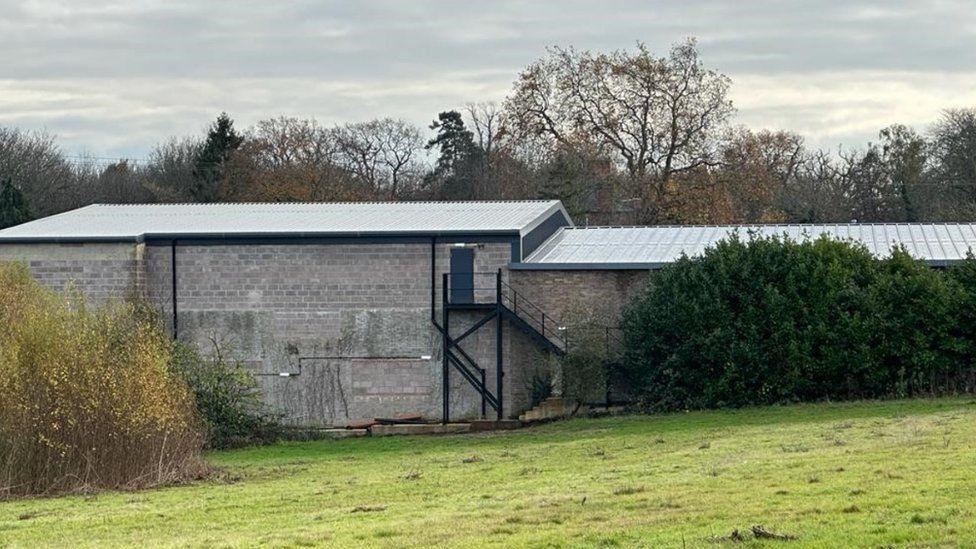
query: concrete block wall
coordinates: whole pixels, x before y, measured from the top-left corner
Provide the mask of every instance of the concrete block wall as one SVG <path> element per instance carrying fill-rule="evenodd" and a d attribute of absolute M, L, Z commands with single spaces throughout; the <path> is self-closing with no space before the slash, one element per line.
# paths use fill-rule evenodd
<path fill-rule="evenodd" d="M 72 287 L 82 292 L 95 304 L 110 298 L 124 298 L 142 294 L 145 287 L 143 264 L 144 247 L 133 243 L 40 243 L 36 244 L 0 244 L 0 262 L 19 262 L 28 266 L 33 277 L 49 288 L 59 291 Z"/>
<path fill-rule="evenodd" d="M 442 388 L 441 337 L 431 323 L 431 243 L 352 243 L 346 244 L 301 244 L 179 245 L 177 249 L 177 321 L 180 338 L 194 343 L 206 352 L 216 343 L 234 352 L 258 378 L 269 403 L 294 423 L 321 425 L 341 424 L 359 418 L 391 416 L 398 412 L 418 412 L 435 419 L 441 416 Z M 171 326 L 172 310 L 171 245 L 163 243 L 146 248 L 147 293 Z M 458 419 L 480 415 L 480 397 L 457 372 L 451 372 L 452 417 Z M 506 266 L 512 257 L 509 243 L 465 243 L 475 248 L 475 269 L 488 273 Z M 494 337 L 483 330 L 464 343 L 464 347 L 494 377 Z M 436 284 L 449 269 L 450 250 L 455 243 L 436 244 Z M 476 314 L 464 312 L 453 315 L 453 330 L 462 330 L 478 319 Z M 440 317 L 440 291 L 436 292 L 435 313 Z"/>
<path fill-rule="evenodd" d="M 513 418 L 532 407 L 531 401 L 533 381 L 535 377 L 544 378 L 551 378 L 558 359 L 538 345 L 534 340 L 511 325 L 507 325 L 505 329 L 508 334 L 505 340 L 505 387 L 504 385 L 506 415 Z"/>
<path fill-rule="evenodd" d="M 650 271 L 644 270 L 515 270 L 510 273 L 511 284 L 524 296 L 557 320 L 566 320 L 578 311 L 588 311 L 618 321 L 624 308 L 636 293 L 642 289 L 647 282 Z"/>

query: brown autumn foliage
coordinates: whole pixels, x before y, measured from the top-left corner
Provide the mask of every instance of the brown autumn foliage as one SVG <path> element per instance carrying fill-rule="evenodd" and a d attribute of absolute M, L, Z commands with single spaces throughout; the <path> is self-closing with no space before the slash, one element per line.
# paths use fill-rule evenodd
<path fill-rule="evenodd" d="M 168 369 L 171 346 L 164 334 L 133 303 L 113 302 L 97 308 L 89 307 L 81 297 L 71 292 L 62 295 L 43 288 L 30 277 L 26 267 L 16 264 L 0 265 L 0 473 L 0 498 L 93 491 L 104 489 L 135 489 L 198 478 L 208 470 L 200 454 L 205 440 L 193 397 L 185 383 Z"/>

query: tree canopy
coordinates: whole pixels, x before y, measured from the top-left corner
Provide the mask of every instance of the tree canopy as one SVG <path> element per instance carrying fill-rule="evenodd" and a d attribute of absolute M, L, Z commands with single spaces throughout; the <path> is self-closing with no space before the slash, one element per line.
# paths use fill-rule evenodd
<path fill-rule="evenodd" d="M 271 116 L 239 130 L 229 113 L 222 113 L 199 135 L 162 139 L 145 158 L 111 160 L 65 156 L 51 134 L 0 127 L 0 175 L 11 177 L 36 216 L 43 216 L 98 202 L 327 201 L 464 199 L 477 200 L 561 199 L 578 222 L 591 224 L 939 221 L 971 220 L 976 214 L 976 109 L 951 109 L 928 128 L 912 128 L 893 121 L 870 142 L 827 150 L 810 147 L 801 135 L 788 130 L 738 127 L 729 94 L 732 80 L 702 60 L 695 40 L 687 40 L 657 54 L 641 43 L 628 50 L 590 51 L 557 46 L 521 71 L 504 101 L 447 106 L 426 129 L 390 116 L 327 125 L 310 118 Z"/>
<path fill-rule="evenodd" d="M 194 200 L 201 202 L 215 202 L 219 197 L 220 186 L 225 164 L 231 159 L 231 155 L 243 144 L 244 138 L 235 131 L 233 121 L 227 113 L 223 111 L 209 129 L 206 139 L 195 160 L 194 174 L 194 185 L 191 189 L 191 195 Z"/>
<path fill-rule="evenodd" d="M 0 182 L 0 229 L 2 229 L 24 223 L 32 219 L 31 211 L 25 196 L 18 188 L 13 185 L 12 181 L 8 178 Z"/>

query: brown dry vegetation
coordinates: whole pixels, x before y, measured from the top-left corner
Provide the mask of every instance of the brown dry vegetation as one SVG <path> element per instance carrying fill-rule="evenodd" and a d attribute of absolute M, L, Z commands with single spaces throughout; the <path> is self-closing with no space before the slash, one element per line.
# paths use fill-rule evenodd
<path fill-rule="evenodd" d="M 193 398 L 184 382 L 169 371 L 170 343 L 134 303 L 113 302 L 97 308 L 87 306 L 79 295 L 69 292 L 63 296 L 39 287 L 22 265 L 0 265 L 0 491 L 0 498 L 97 490 L 141 488 L 198 477 L 207 470 L 200 453 L 204 440 Z"/>

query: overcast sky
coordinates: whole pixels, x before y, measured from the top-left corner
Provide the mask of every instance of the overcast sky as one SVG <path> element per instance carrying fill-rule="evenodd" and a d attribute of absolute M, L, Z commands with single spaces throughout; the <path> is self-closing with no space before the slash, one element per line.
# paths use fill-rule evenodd
<path fill-rule="evenodd" d="M 227 2 L 155 0 L 104 2 L 93 0 L 0 2 L 0 124 L 56 133 L 68 154 L 144 157 L 153 144 L 167 137 L 198 133 L 223 109 L 242 126 L 276 115 L 313 117 L 326 124 L 390 115 L 425 125 L 439 112 L 473 101 L 503 100 L 519 70 L 555 45 L 604 50 L 629 48 L 641 40 L 662 56 L 673 42 L 697 36 L 705 64 L 730 75 L 737 122 L 755 128 L 783 128 L 800 132 L 814 146 L 860 145 L 873 138 L 881 127 L 897 121 L 925 129 L 945 107 L 976 106 L 976 11 L 973 0 L 914 2 L 686 0 L 682 1 L 387 1 Z"/>

